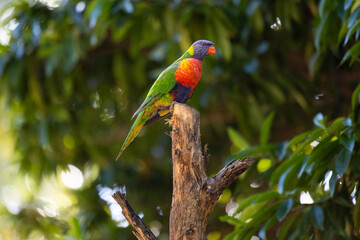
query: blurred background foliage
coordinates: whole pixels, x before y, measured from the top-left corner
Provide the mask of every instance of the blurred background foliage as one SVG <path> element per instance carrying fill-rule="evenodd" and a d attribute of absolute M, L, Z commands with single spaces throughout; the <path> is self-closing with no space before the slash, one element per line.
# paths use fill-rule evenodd
<path fill-rule="evenodd" d="M 0 177 L 0 239 L 134 239 L 116 204 L 110 199 L 111 189 L 126 186 L 129 201 L 160 239 L 167 239 L 168 223 L 172 188 L 171 140 L 163 133 L 170 128 L 162 122 L 143 129 L 140 135 L 128 148 L 118 162 L 113 161 L 131 125 L 130 118 L 160 72 L 182 54 L 197 39 L 207 39 L 215 42 L 217 53 L 204 60 L 202 78 L 189 105 L 201 111 L 202 143 L 209 143 L 211 156 L 208 174 L 214 174 L 231 159 L 251 155 L 256 156 L 257 162 L 238 182 L 224 192 L 209 220 L 208 239 L 249 239 L 253 236 L 272 239 L 353 239 L 360 236 L 359 161 L 359 68 L 360 0 L 263 1 L 259 0 L 208 1 L 58 0 L 5 0 L 0 2 Z"/>

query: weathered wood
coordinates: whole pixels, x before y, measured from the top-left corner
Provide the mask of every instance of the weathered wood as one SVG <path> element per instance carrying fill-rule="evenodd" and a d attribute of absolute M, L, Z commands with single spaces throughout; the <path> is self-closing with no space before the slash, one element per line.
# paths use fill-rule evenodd
<path fill-rule="evenodd" d="M 175 103 L 170 107 L 174 117 L 168 122 L 172 125 L 172 133 L 171 131 L 172 143 L 173 173 L 173 190 L 172 203 L 170 215 L 170 231 L 169 229 L 170 240 L 189 239 L 200 240 L 205 239 L 206 226 L 208 218 L 223 190 L 228 186 L 247 169 L 253 164 L 254 158 L 245 158 L 241 160 L 233 161 L 226 166 L 217 174 L 209 179 L 206 174 L 206 165 L 208 158 L 206 151 L 207 146 L 205 146 L 205 154 L 202 153 L 200 134 L 200 115 L 198 111 L 184 104 Z"/>
<path fill-rule="evenodd" d="M 157 239 L 150 229 L 143 223 L 141 219 L 134 211 L 127 201 L 125 193 L 117 192 L 115 192 L 112 196 L 115 200 L 121 207 L 122 209 L 122 213 L 130 224 L 132 225 L 135 230 L 133 233 L 138 240 L 155 240 Z"/>

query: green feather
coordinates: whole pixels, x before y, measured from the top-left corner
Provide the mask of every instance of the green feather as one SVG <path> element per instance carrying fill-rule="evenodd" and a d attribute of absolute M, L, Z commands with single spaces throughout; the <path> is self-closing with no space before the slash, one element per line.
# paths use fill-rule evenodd
<path fill-rule="evenodd" d="M 164 106 L 168 106 L 172 103 L 172 98 L 169 93 L 176 84 L 175 76 L 175 72 L 178 67 L 180 63 L 183 59 L 192 57 L 191 53 L 192 46 L 184 54 L 171 65 L 162 72 L 156 80 L 150 89 L 145 99 L 138 109 L 134 114 L 132 118 L 138 115 L 127 137 L 124 142 L 118 155 L 116 159 L 118 159 L 127 146 L 129 145 L 138 134 L 148 119 L 159 110 L 159 106 L 153 103 L 158 100 L 158 104 Z"/>
<path fill-rule="evenodd" d="M 133 118 L 139 113 L 147 107 L 149 106 L 155 101 L 159 99 L 165 94 L 171 91 L 171 89 L 175 86 L 176 82 L 175 77 L 175 71 L 178 67 L 180 63 L 176 61 L 170 66 L 163 71 L 156 80 L 149 91 L 144 101 L 140 106 L 136 112 L 134 114 L 132 118 Z"/>
<path fill-rule="evenodd" d="M 139 108 L 135 113 L 133 117 L 136 115 L 148 106 L 150 105 L 156 100 L 160 99 L 163 95 L 164 94 L 170 92 L 173 87 L 174 87 L 176 83 L 175 76 L 175 72 L 179 65 L 182 60 L 187 58 L 191 58 L 192 56 L 189 50 L 193 48 L 191 46 L 184 54 L 171 65 L 164 70 L 158 77 L 150 89 L 144 101 Z"/>

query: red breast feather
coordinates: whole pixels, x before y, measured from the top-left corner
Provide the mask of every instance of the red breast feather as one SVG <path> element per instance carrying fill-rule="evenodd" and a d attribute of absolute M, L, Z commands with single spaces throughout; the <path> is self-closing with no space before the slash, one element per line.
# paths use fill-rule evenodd
<path fill-rule="evenodd" d="M 175 74 L 175 80 L 177 81 L 185 87 L 190 87 L 194 88 L 198 83 L 200 79 L 201 75 L 202 68 L 201 61 L 197 59 L 193 58 L 188 58 L 183 60 L 182 60 L 178 68 L 176 69 Z"/>

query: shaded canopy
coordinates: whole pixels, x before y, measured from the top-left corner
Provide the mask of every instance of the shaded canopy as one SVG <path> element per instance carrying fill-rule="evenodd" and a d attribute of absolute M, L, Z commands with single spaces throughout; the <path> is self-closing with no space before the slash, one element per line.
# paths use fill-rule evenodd
<path fill-rule="evenodd" d="M 225 192 L 210 219 L 208 237 L 224 236 L 233 231 L 233 226 L 219 220 L 219 216 L 230 215 L 229 210 L 237 201 L 240 213 L 242 199 L 257 193 L 274 198 L 274 205 L 270 204 L 268 214 L 278 211 L 275 221 L 262 229 L 273 237 L 278 229 L 285 229 L 285 237 L 296 231 L 295 215 L 288 214 L 295 207 L 302 209 L 299 215 L 316 216 L 304 224 L 308 230 L 297 234 L 310 234 L 332 228 L 333 236 L 359 236 L 358 228 L 354 225 L 350 234 L 344 230 L 345 226 L 321 220 L 321 214 L 332 207 L 332 200 L 345 208 L 340 219 L 350 219 L 356 208 L 352 195 L 360 167 L 350 164 L 350 157 L 359 156 L 356 148 L 351 147 L 359 139 L 354 114 L 350 125 L 337 117 L 347 117 L 355 109 L 356 95 L 351 106 L 351 96 L 359 82 L 359 18 L 359 1 L 271 1 L 192 1 L 132 1 L 128 0 L 58 1 L 44 1 L 11 0 L 1 3 L 1 30 L 8 38 L 2 38 L 0 48 L 0 125 L 1 169 L 0 198 L 4 206 L 0 208 L 0 223 L 5 224 L 0 233 L 4 239 L 44 238 L 110 239 L 131 238 L 131 229 L 116 226 L 124 226 L 121 216 L 111 215 L 114 205 L 108 205 L 105 200 L 114 186 L 126 186 L 129 201 L 138 212 L 143 212 L 145 222 L 160 232 L 159 238 L 166 239 L 171 195 L 171 168 L 170 139 L 163 133 L 170 129 L 162 121 L 145 128 L 116 163 L 114 159 L 132 123 L 130 119 L 159 73 L 181 55 L 197 39 L 208 39 L 215 43 L 217 56 L 204 59 L 202 78 L 189 104 L 201 112 L 202 141 L 209 144 L 211 156 L 208 175 L 214 173 L 236 154 L 256 155 L 258 164 L 240 181 Z M 336 164 L 338 173 L 345 174 L 347 190 L 332 187 L 332 196 L 310 209 L 299 203 L 299 195 L 303 192 L 317 192 L 315 188 L 333 169 L 333 181 L 337 181 L 334 168 Z M 329 158 L 330 165 L 319 165 L 318 169 L 305 168 L 310 186 L 292 184 L 287 191 L 279 189 L 279 179 L 285 180 L 289 173 L 286 169 L 294 169 L 293 176 L 308 164 L 303 158 Z M 72 190 L 63 185 L 65 172 L 70 164 L 82 172 L 83 183 L 79 189 Z M 248 212 L 255 225 L 247 235 L 260 235 L 264 222 L 256 219 L 254 214 L 266 205 L 254 205 Z M 313 157 L 309 143 L 325 140 L 323 145 L 333 150 Z M 222 219 L 240 227 L 246 219 L 243 213 L 243 219 L 234 218 Z M 297 135 L 315 128 L 317 132 L 308 133 L 297 142 L 287 142 Z M 306 143 L 301 150 L 295 151 L 302 140 Z M 293 166 L 288 159 L 302 159 Z M 335 161 L 340 154 L 343 166 Z"/>

